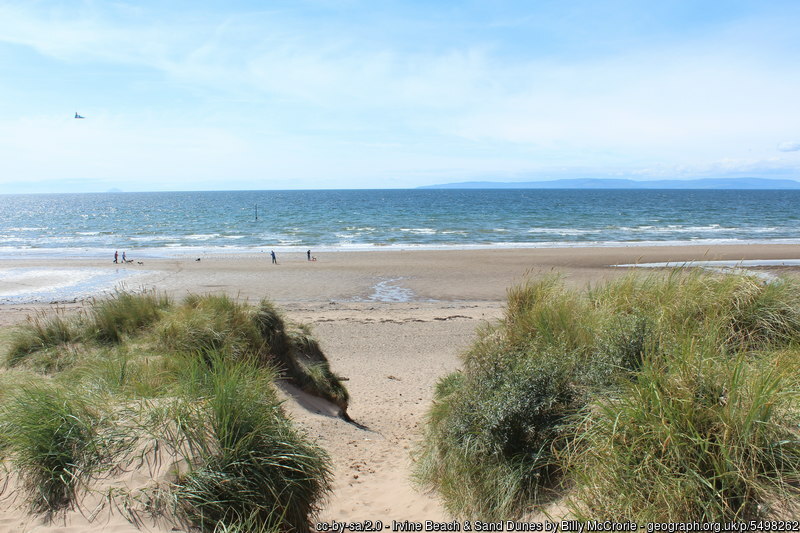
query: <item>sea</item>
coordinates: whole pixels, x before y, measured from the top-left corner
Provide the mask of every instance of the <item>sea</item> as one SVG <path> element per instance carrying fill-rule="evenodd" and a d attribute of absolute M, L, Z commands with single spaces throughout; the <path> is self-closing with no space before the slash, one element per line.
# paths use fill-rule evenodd
<path fill-rule="evenodd" d="M 800 191 L 706 190 L 446 190 L 322 190 L 0 195 L 0 259 L 50 257 L 111 257 L 116 250 L 131 257 L 167 257 L 183 255 L 247 253 L 269 251 L 358 251 L 408 249 L 451 249 L 763 243 L 800 243 Z"/>

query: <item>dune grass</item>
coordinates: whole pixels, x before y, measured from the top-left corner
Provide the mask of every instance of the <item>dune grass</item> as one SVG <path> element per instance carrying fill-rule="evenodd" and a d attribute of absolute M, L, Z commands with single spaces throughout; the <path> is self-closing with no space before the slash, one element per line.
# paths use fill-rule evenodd
<path fill-rule="evenodd" d="M 226 357 L 215 353 L 211 370 L 205 373 L 195 392 L 206 388 L 209 401 L 191 403 L 181 416 L 186 420 L 179 425 L 186 440 L 178 450 L 189 450 L 185 457 L 191 469 L 177 480 L 175 498 L 181 510 L 191 522 L 204 531 L 215 531 L 222 526 L 241 525 L 256 522 L 267 530 L 302 531 L 309 529 L 309 519 L 316 511 L 316 504 L 330 488 L 330 471 L 326 454 L 293 428 L 280 409 L 278 400 L 270 384 L 275 377 L 246 363 L 234 362 Z"/>
<path fill-rule="evenodd" d="M 800 435 L 797 424 L 798 392 L 786 385 L 786 370 L 750 363 L 743 355 L 723 363 L 705 351 L 691 351 L 666 370 L 662 365 L 647 361 L 634 381 L 622 388 L 618 396 L 599 403 L 597 411 L 590 414 L 574 445 L 577 453 L 571 458 L 577 490 L 574 507 L 579 517 L 598 519 L 622 519 L 663 522 L 679 516 L 698 521 L 710 521 L 763 518 L 797 510 L 800 463 Z"/>
<path fill-rule="evenodd" d="M 199 296 L 192 295 L 188 297 L 182 304 L 157 324 L 156 328 L 159 342 L 162 346 L 178 352 L 195 353 L 212 353 L 223 350 L 236 359 L 260 359 L 266 363 L 269 351 L 252 318 L 252 308 L 223 295 Z"/>
<path fill-rule="evenodd" d="M 180 305 L 174 304 L 167 296 L 153 292 L 138 294 L 118 292 L 110 299 L 93 301 L 87 314 L 68 317 L 58 310 L 51 315 L 38 314 L 14 330 L 5 363 L 7 367 L 23 365 L 42 373 L 55 373 L 69 370 L 73 365 L 84 366 L 100 365 L 98 370 L 106 369 L 106 377 L 113 377 L 112 367 L 118 366 L 119 375 L 129 384 L 128 390 L 137 389 L 136 382 L 152 381 L 158 369 L 145 367 L 150 363 L 169 373 L 162 356 L 166 353 L 225 353 L 237 360 L 247 360 L 278 368 L 282 377 L 309 393 L 326 399 L 338 406 L 346 413 L 349 397 L 340 377 L 333 373 L 323 352 L 307 326 L 286 320 L 272 302 L 265 299 L 255 307 L 237 301 L 226 295 L 188 295 Z M 96 358 L 97 345 L 122 346 L 115 352 L 107 352 Z M 128 356 L 120 356 L 120 352 L 130 352 L 134 348 L 145 355 L 138 361 Z M 91 347 L 90 353 L 84 353 L 87 345 Z"/>
<path fill-rule="evenodd" d="M 281 408 L 274 384 L 281 379 L 291 379 L 345 407 L 347 394 L 307 327 L 287 322 L 268 300 L 255 308 L 225 296 L 190 296 L 178 305 L 155 293 L 136 295 L 119 293 L 108 301 L 94 302 L 87 314 L 73 317 L 38 315 L 14 334 L 36 340 L 12 345 L 6 361 L 17 379 L 34 384 L 0 391 L 0 447 L 23 478 L 25 495 L 35 513 L 55 513 L 71 506 L 93 477 L 149 447 L 144 442 L 169 446 L 184 459 L 167 491 L 171 505 L 153 506 L 202 531 L 305 531 L 320 502 L 331 486 L 328 455 L 294 427 Z"/>
<path fill-rule="evenodd" d="M 166 295 L 152 291 L 138 294 L 121 291 L 115 294 L 112 298 L 94 301 L 91 307 L 91 319 L 87 331 L 88 335 L 99 342 L 118 343 L 122 341 L 124 336 L 132 334 L 156 322 L 161 316 L 162 312 L 172 306 L 172 302 Z"/>
<path fill-rule="evenodd" d="M 62 310 L 56 309 L 55 313 L 48 316 L 40 312 L 29 318 L 25 325 L 13 331 L 6 361 L 9 366 L 14 366 L 32 353 L 52 348 L 78 340 L 79 332 L 73 320 L 66 318 Z"/>
<path fill-rule="evenodd" d="M 73 504 L 78 486 L 84 484 L 106 464 L 114 454 L 114 444 L 100 430 L 104 422 L 102 414 L 91 406 L 92 402 L 78 392 L 40 383 L 23 385 L 2 404 L 0 411 L 0 442 L 11 459 L 13 466 L 20 476 L 32 510 L 36 512 L 51 512 L 60 510 Z"/>
<path fill-rule="evenodd" d="M 57 360 L 74 344 L 92 342 L 112 344 L 120 343 L 125 335 L 131 335 L 143 330 L 158 320 L 164 311 L 173 305 L 167 296 L 153 292 L 135 294 L 124 292 L 117 292 L 113 297 L 103 300 L 94 300 L 90 306 L 87 314 L 81 313 L 67 317 L 64 310 L 57 308 L 50 315 L 40 312 L 29 318 L 26 323 L 14 329 L 5 362 L 6 366 L 15 366 L 29 361 L 32 355 L 50 351 L 47 358 L 40 357 L 36 366 L 46 371 L 58 370 L 62 369 Z"/>
<path fill-rule="evenodd" d="M 208 354 L 224 353 L 238 361 L 248 361 L 277 368 L 281 379 L 286 379 L 311 394 L 327 399 L 346 412 L 349 397 L 340 377 L 333 373 L 323 352 L 307 326 L 286 320 L 278 309 L 269 300 L 262 300 L 256 308 L 235 301 L 224 296 L 191 296 L 156 325 L 159 343 L 175 351 Z"/>
<path fill-rule="evenodd" d="M 510 290 L 506 314 L 500 322 L 482 330 L 472 348 L 463 356 L 463 369 L 440 381 L 416 457 L 416 477 L 423 486 L 440 492 L 450 513 L 465 518 L 507 519 L 520 517 L 569 490 L 574 514 L 587 518 L 646 520 L 721 520 L 773 516 L 798 498 L 799 445 L 797 376 L 800 333 L 800 289 L 793 281 L 765 284 L 754 278 L 677 270 L 665 275 L 633 275 L 580 292 L 566 287 L 557 277 L 547 277 Z"/>
<path fill-rule="evenodd" d="M 306 325 L 290 323 L 290 327 L 286 333 L 288 349 L 287 356 L 281 359 L 281 363 L 287 365 L 294 382 L 302 389 L 310 393 L 327 399 L 339 407 L 346 414 L 349 401 L 349 394 L 342 382 L 342 378 L 331 371 L 329 363 L 315 337 Z"/>

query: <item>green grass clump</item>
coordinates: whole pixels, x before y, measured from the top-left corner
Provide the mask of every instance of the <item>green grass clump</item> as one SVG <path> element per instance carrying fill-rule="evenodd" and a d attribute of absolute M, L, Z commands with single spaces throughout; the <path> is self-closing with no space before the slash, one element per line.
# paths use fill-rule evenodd
<path fill-rule="evenodd" d="M 169 298 L 165 295 L 154 292 L 135 294 L 127 292 L 118 292 L 112 298 L 94 301 L 91 308 L 91 322 L 88 328 L 88 335 L 99 342 L 110 343 L 118 343 L 122 341 L 124 336 L 132 334 L 156 322 L 161 316 L 163 311 L 170 308 L 172 304 Z"/>
<path fill-rule="evenodd" d="M 284 320 L 276 308 L 266 300 L 256 308 L 222 295 L 189 296 L 177 306 L 158 294 L 118 294 L 108 301 L 95 301 L 87 314 L 68 318 L 38 316 L 14 334 L 31 340 L 10 345 L 9 366 L 0 389 L 0 450 L 22 479 L 22 491 L 34 513 L 54 513 L 71 507 L 96 474 L 121 471 L 134 464 L 158 464 L 159 458 L 148 455 L 167 445 L 184 458 L 169 481 L 126 496 L 124 490 L 114 491 L 115 505 L 122 509 L 146 501 L 146 511 L 203 531 L 305 531 L 330 485 L 330 462 L 326 454 L 295 428 L 280 407 L 275 382 L 286 378 L 346 409 L 347 394 L 308 328 Z"/>
<path fill-rule="evenodd" d="M 4 403 L 0 412 L 1 443 L 21 478 L 33 512 L 54 512 L 69 506 L 74 500 L 77 488 L 88 480 L 108 459 L 110 451 L 97 431 L 102 421 L 101 415 L 90 406 L 90 402 L 75 392 L 68 392 L 60 388 L 39 384 L 24 386 Z"/>
<path fill-rule="evenodd" d="M 420 451 L 415 475 L 421 482 L 438 489 L 450 514 L 465 517 L 481 517 L 494 521 L 516 516 L 533 501 L 542 501 L 559 481 L 559 467 L 553 455 L 563 438 L 563 427 L 575 408 L 574 394 L 562 369 L 555 366 L 541 372 L 531 367 L 523 368 L 519 365 L 494 374 L 483 373 L 479 376 L 486 381 L 478 384 L 473 376 L 455 372 L 440 381 L 436 393 L 436 403 L 429 414 L 424 443 Z M 521 388 L 508 386 L 503 383 L 516 371 Z"/>
<path fill-rule="evenodd" d="M 586 360 L 585 345 L 591 338 L 584 325 L 569 318 L 588 305 L 573 292 L 567 291 L 553 278 L 510 291 L 506 319 L 501 324 L 481 331 L 478 340 L 464 358 L 464 370 L 444 378 L 437 387 L 434 406 L 430 412 L 424 440 L 417 454 L 416 478 L 423 484 L 439 490 L 449 511 L 456 516 L 496 520 L 520 516 L 533 502 L 545 501 L 559 484 L 561 468 L 555 457 L 564 440 L 570 418 L 581 408 L 583 394 L 577 375 L 593 375 L 589 369 L 578 370 L 578 363 Z"/>
<path fill-rule="evenodd" d="M 330 474 L 327 455 L 294 429 L 284 414 L 270 384 L 274 376 L 248 365 L 218 354 L 213 356 L 212 368 L 197 385 L 208 392 L 208 400 L 192 405 L 180 415 L 184 420 L 181 424 L 186 440 L 187 460 L 191 466 L 190 471 L 178 479 L 175 497 L 189 521 L 204 531 L 216 531 L 220 528 L 242 527 L 256 522 L 265 530 L 288 531 L 304 531 L 309 529 L 309 517 L 315 513 L 319 501 L 330 488 Z"/>
<path fill-rule="evenodd" d="M 330 400 L 346 414 L 349 397 L 340 377 L 332 372 L 326 357 L 307 326 L 287 321 L 270 301 L 264 300 L 256 307 L 238 302 L 226 295 L 190 295 L 179 305 L 175 305 L 164 295 L 152 292 L 137 294 L 119 292 L 109 299 L 93 301 L 88 318 L 79 316 L 68 319 L 57 313 L 50 316 L 39 315 L 14 331 L 12 345 L 5 362 L 8 367 L 26 362 L 26 366 L 42 373 L 60 372 L 78 364 L 76 373 L 105 372 L 107 384 L 139 394 L 146 394 L 145 388 L 167 390 L 157 383 L 174 369 L 164 359 L 165 351 L 171 354 L 194 353 L 204 354 L 224 353 L 237 360 L 254 361 L 258 364 L 277 367 L 283 377 L 309 393 Z M 108 351 L 91 361 L 93 355 L 78 353 L 90 342 L 117 347 L 119 353 Z M 145 355 L 137 359 L 123 354 L 134 348 Z M 136 376 L 146 381 L 146 387 L 135 386 Z"/>
<path fill-rule="evenodd" d="M 275 365 L 291 381 L 306 392 L 327 399 L 339 407 L 345 415 L 350 397 L 340 378 L 331 371 L 328 361 L 308 326 L 286 321 L 271 302 L 263 299 L 254 315 L 254 320 L 268 348 Z"/>
<path fill-rule="evenodd" d="M 583 517 L 636 520 L 724 520 L 771 516 L 798 495 L 800 444 L 798 437 L 798 384 L 800 327 L 800 287 L 790 281 L 765 284 L 753 278 L 676 270 L 667 275 L 631 276 L 581 292 L 569 289 L 552 276 L 510 290 L 506 314 L 499 323 L 483 329 L 473 347 L 463 356 L 463 370 L 444 379 L 437 388 L 417 457 L 416 476 L 423 486 L 440 491 L 451 514 L 467 518 L 508 519 L 520 517 L 569 489 L 574 494 L 572 510 Z"/>
<path fill-rule="evenodd" d="M 32 353 L 56 347 L 79 340 L 79 331 L 76 325 L 57 310 L 54 314 L 47 316 L 41 313 L 28 318 L 27 322 L 15 330 L 12 334 L 6 362 L 7 366 L 14 366 L 22 362 Z"/>
<path fill-rule="evenodd" d="M 215 353 L 223 350 L 238 359 L 259 358 L 266 359 L 265 344 L 252 318 L 251 308 L 224 295 L 213 295 L 203 296 L 191 295 L 185 300 L 182 305 L 161 320 L 156 327 L 160 343 L 166 347 L 175 351 L 190 353 Z"/>
<path fill-rule="evenodd" d="M 287 332 L 288 346 L 288 352 L 281 360 L 289 369 L 294 382 L 302 389 L 310 393 L 327 399 L 339 407 L 346 414 L 349 401 L 349 394 L 342 382 L 342 378 L 331 371 L 329 363 L 317 341 L 307 326 L 292 324 L 292 328 Z"/>
<path fill-rule="evenodd" d="M 798 428 L 798 389 L 789 387 L 787 371 L 748 362 L 743 356 L 735 360 L 720 361 L 713 353 L 694 350 L 671 361 L 669 370 L 657 362 L 647 361 L 633 382 L 625 384 L 618 396 L 599 402 L 597 409 L 591 412 L 574 445 L 575 510 L 581 518 L 664 522 L 680 517 L 694 521 L 710 521 L 763 518 L 779 513 L 796 512 L 800 474 L 800 432 Z"/>
<path fill-rule="evenodd" d="M 286 320 L 271 302 L 264 300 L 255 308 L 239 303 L 224 295 L 190 296 L 170 314 L 165 315 L 156 326 L 160 343 L 176 352 L 225 355 L 239 361 L 249 361 L 278 368 L 282 377 L 292 382 L 305 391 L 330 401 L 346 412 L 349 396 L 340 378 L 331 371 L 326 357 L 307 326 L 296 324 Z"/>
<path fill-rule="evenodd" d="M 290 348 L 286 330 L 286 323 L 281 313 L 273 303 L 265 299 L 261 301 L 254 314 L 253 319 L 260 332 L 271 352 L 275 354 L 288 354 Z"/>
<path fill-rule="evenodd" d="M 349 402 L 349 394 L 346 388 L 341 381 L 342 378 L 332 372 L 327 361 L 323 361 L 303 365 L 303 372 L 302 376 L 306 379 L 298 380 L 301 389 L 329 400 L 335 405 L 339 407 L 342 413 L 346 413 Z"/>

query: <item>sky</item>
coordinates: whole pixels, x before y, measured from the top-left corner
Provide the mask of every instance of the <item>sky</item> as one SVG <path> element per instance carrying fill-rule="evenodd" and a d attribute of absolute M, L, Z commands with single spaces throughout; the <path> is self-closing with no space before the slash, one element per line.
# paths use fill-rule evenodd
<path fill-rule="evenodd" d="M 466 1 L 297 0 L 285 1 L 0 1 L 0 192 L 63 192 L 376 188 L 402 188 L 461 181 L 534 181 L 570 178 L 688 179 L 714 177 L 800 178 L 800 1 L 584 1 L 580 0 Z"/>

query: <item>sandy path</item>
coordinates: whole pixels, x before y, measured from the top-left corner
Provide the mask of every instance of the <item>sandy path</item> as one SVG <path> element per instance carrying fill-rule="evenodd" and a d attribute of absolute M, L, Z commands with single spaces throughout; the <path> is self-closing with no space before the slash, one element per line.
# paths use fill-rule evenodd
<path fill-rule="evenodd" d="M 334 417 L 313 414 L 293 403 L 288 404 L 290 411 L 332 455 L 336 478 L 333 495 L 321 515 L 321 520 L 445 520 L 447 516 L 435 495 L 421 493 L 411 485 L 409 452 L 418 438 L 424 415 L 432 399 L 434 386 L 440 377 L 456 369 L 459 364 L 458 355 L 471 342 L 477 325 L 498 314 L 499 308 L 464 304 L 459 306 L 435 309 L 402 309 L 374 306 L 361 312 L 361 317 L 352 317 L 352 311 L 335 311 L 311 321 L 336 372 L 349 378 L 347 385 L 352 398 L 349 414 L 353 419 L 369 428 L 367 432 Z"/>

